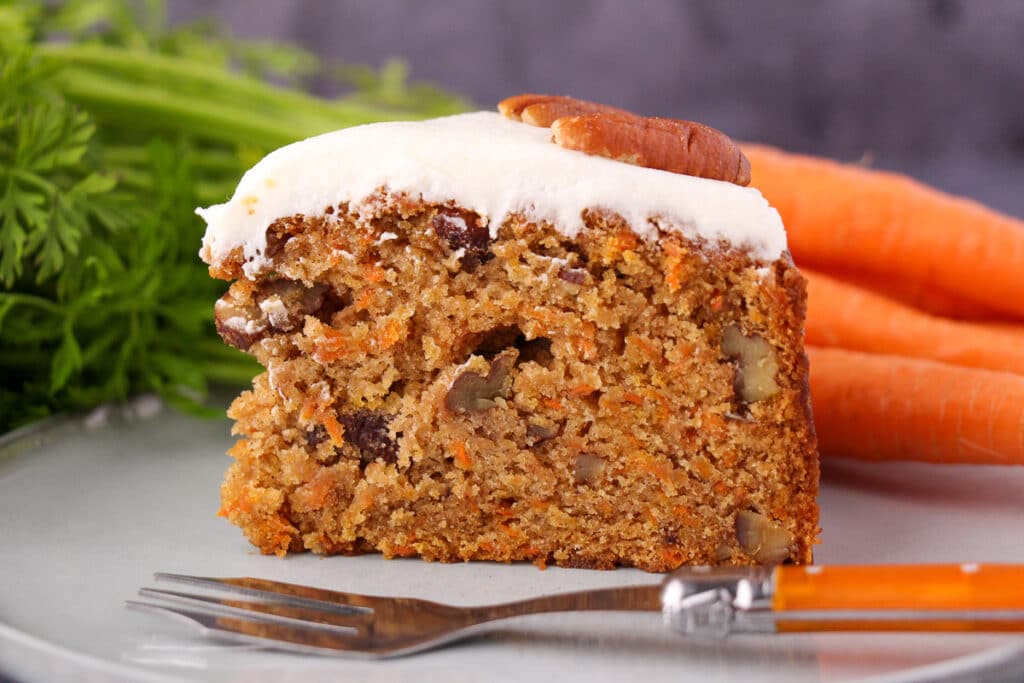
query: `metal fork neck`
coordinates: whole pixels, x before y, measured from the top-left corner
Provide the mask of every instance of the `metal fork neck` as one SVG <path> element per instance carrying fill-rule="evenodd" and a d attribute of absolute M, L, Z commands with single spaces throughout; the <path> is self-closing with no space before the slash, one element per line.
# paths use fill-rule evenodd
<path fill-rule="evenodd" d="M 475 620 L 489 621 L 532 614 L 579 611 L 658 611 L 662 609 L 659 586 L 640 585 L 555 594 L 519 601 L 488 606 L 466 608 Z"/>
<path fill-rule="evenodd" d="M 774 591 L 774 570 L 767 567 L 693 567 L 676 571 L 663 582 L 661 590 L 662 609 L 666 624 L 678 632 L 689 635 L 718 637 L 737 632 L 756 633 L 774 632 L 776 628 L 772 613 L 772 599 Z"/>

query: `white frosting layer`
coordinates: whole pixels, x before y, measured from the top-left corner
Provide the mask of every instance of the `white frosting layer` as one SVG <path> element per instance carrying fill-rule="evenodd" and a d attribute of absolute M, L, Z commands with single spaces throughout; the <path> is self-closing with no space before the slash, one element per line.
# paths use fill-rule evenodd
<path fill-rule="evenodd" d="M 245 174 L 229 202 L 196 211 L 208 224 L 203 243 L 215 263 L 240 245 L 247 260 L 246 274 L 258 272 L 264 267 L 265 231 L 276 219 L 296 214 L 319 215 L 326 207 L 347 201 L 353 207 L 382 187 L 430 202 L 452 201 L 487 218 L 494 233 L 509 214 L 517 211 L 549 222 L 571 238 L 583 227 L 581 212 L 588 208 L 604 208 L 621 214 L 643 239 L 657 239 L 658 231 L 647 219 L 656 216 L 662 229 L 678 230 L 687 236 L 726 241 L 749 249 L 754 257 L 772 262 L 786 249 L 786 239 L 780 216 L 754 188 L 644 168 L 561 148 L 550 141 L 550 130 L 508 120 L 497 113 L 479 112 L 424 121 L 378 123 L 340 130 L 288 145 L 267 156 Z"/>

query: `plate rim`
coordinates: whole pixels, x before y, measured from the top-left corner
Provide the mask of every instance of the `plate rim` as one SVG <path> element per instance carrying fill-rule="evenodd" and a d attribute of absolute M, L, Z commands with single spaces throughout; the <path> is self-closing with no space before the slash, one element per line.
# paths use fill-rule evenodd
<path fill-rule="evenodd" d="M 849 683 L 942 683 L 969 680 L 999 681 L 1008 679 L 992 677 L 1012 673 L 1024 673 L 1024 641 L 1000 645 L 938 662 L 917 666 L 904 670 L 852 679 Z M 53 414 L 0 435 L 0 479 L 3 470 L 35 448 L 44 446 L 45 442 L 65 431 L 86 429 L 89 418 L 103 411 L 104 426 L 116 428 L 120 420 L 153 419 L 170 406 L 157 396 L 161 410 L 153 415 L 139 415 L 132 411 L 133 402 L 143 399 L 152 400 L 155 394 L 143 394 L 121 402 L 103 404 L 87 411 Z M 197 679 L 155 670 L 142 665 L 125 663 L 76 650 L 24 631 L 0 618 L 0 674 L 7 673 L 5 652 L 11 647 L 49 662 L 59 659 L 66 663 L 83 667 L 91 673 L 113 676 L 132 677 L 126 680 L 140 680 L 141 675 L 147 683 L 178 683 Z M 176 411 L 179 415 L 192 419 L 203 419 Z"/>

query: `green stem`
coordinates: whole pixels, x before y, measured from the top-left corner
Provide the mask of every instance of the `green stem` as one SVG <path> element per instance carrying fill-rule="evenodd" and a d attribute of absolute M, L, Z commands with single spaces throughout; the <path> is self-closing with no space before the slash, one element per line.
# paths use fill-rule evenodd
<path fill-rule="evenodd" d="M 197 180 L 192 183 L 192 190 L 195 197 L 206 202 L 219 202 L 226 201 L 231 195 L 237 184 L 237 180 L 233 178 L 229 180 L 207 181 Z M 115 173 L 121 185 L 138 190 L 151 191 L 155 188 L 152 176 L 145 172 L 127 168 L 119 168 Z"/>
<path fill-rule="evenodd" d="M 197 181 L 194 186 L 194 192 L 195 198 L 205 205 L 224 202 L 230 198 L 236 187 L 236 180 L 228 182 L 211 182 Z"/>
<path fill-rule="evenodd" d="M 68 97 L 89 109 L 97 118 L 140 129 L 162 128 L 172 130 L 184 131 L 197 137 L 271 149 L 326 130 L 330 127 L 326 122 L 320 129 L 285 124 L 242 107 L 229 107 L 184 96 L 154 87 L 126 83 L 87 72 L 68 69 L 62 74 L 65 93 Z"/>
<path fill-rule="evenodd" d="M 217 337 L 206 337 L 194 343 L 194 348 L 195 352 L 209 359 L 220 359 L 229 362 L 255 362 L 252 357 L 225 344 Z"/>
<path fill-rule="evenodd" d="M 38 52 L 42 57 L 60 61 L 76 67 L 92 67 L 115 72 L 124 76 L 160 83 L 176 81 L 228 101 L 236 101 L 242 106 L 266 105 L 287 112 L 308 112 L 327 119 L 367 122 L 400 115 L 398 111 L 393 112 L 344 101 L 325 101 L 303 93 L 278 87 L 257 79 L 226 70 L 222 64 L 208 66 L 198 62 L 154 53 L 100 45 L 48 44 L 39 46 Z"/>
<path fill-rule="evenodd" d="M 38 308 L 54 315 L 60 316 L 64 316 L 64 309 L 59 305 L 47 299 L 32 295 L 12 293 L 0 293 L 0 303 L 7 301 L 13 301 L 15 305 L 23 305 Z"/>
<path fill-rule="evenodd" d="M 236 174 L 244 170 L 244 165 L 236 152 L 225 151 L 217 149 L 205 149 L 197 148 L 189 150 L 188 159 L 191 166 L 195 169 L 205 171 L 224 172 Z M 145 145 L 117 145 L 109 144 L 104 147 L 103 154 L 103 161 L 109 165 L 126 165 L 142 166 L 150 164 L 150 154 Z"/>
<path fill-rule="evenodd" d="M 245 170 L 245 166 L 236 153 L 224 152 L 209 150 L 211 151 L 196 151 L 189 158 L 191 165 L 197 170 L 229 173 L 233 176 L 239 174 Z"/>
<path fill-rule="evenodd" d="M 249 383 L 263 368 L 253 361 L 249 363 L 230 364 L 221 362 L 213 363 L 204 363 L 202 369 L 203 374 L 207 380 L 212 382 L 237 385 Z"/>
<path fill-rule="evenodd" d="M 151 175 L 143 171 L 140 171 L 129 168 L 119 168 L 115 171 L 115 175 L 121 185 L 139 189 L 152 189 L 153 185 Z"/>

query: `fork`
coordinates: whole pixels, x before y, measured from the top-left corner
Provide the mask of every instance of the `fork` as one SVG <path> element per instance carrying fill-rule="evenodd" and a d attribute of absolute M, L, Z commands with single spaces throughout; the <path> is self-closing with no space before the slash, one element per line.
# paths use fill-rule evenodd
<path fill-rule="evenodd" d="M 487 606 L 460 607 L 415 598 L 362 595 L 255 578 L 214 578 L 157 572 L 155 580 L 186 585 L 232 597 L 154 588 L 141 588 L 140 595 L 160 602 L 126 601 L 129 607 L 185 619 L 210 635 L 292 651 L 381 658 L 409 654 L 478 635 L 510 618 L 546 613 L 588 611 L 624 611 L 661 612 L 667 626 L 684 635 L 723 636 L 733 633 L 768 633 L 851 630 L 1024 631 L 1024 565 L 983 565 L 972 563 L 957 565 L 864 566 L 693 567 L 677 570 L 658 584 L 610 588 L 551 595 Z"/>

